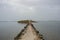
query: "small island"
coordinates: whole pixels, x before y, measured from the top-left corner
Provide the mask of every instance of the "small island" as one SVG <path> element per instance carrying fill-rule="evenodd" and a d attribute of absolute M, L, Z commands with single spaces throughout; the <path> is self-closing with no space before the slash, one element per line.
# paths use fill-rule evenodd
<path fill-rule="evenodd" d="M 36 21 L 30 20 L 21 20 L 16 22 L 21 23 L 27 24 L 30 23 L 36 23 Z"/>

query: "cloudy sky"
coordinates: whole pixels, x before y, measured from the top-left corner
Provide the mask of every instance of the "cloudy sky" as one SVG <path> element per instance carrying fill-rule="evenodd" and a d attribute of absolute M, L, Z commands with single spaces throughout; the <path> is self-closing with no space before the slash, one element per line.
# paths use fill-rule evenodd
<path fill-rule="evenodd" d="M 27 19 L 38 20 L 60 20 L 60 0 L 0 0 L 0 21 L 14 21 L 23 19 Z"/>

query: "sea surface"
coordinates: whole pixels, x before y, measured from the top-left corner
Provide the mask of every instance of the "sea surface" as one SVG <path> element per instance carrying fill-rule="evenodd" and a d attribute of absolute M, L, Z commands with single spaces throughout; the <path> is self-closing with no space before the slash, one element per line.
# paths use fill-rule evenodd
<path fill-rule="evenodd" d="M 60 40 L 60 21 L 40 21 L 36 23 L 33 23 L 35 28 L 41 33 L 39 34 L 42 34 L 44 39 L 47 40 Z M 19 32 L 24 28 L 25 25 L 26 27 L 26 24 L 20 24 L 15 21 L 0 21 L 0 40 L 14 40 L 14 36 L 15 38 Z"/>

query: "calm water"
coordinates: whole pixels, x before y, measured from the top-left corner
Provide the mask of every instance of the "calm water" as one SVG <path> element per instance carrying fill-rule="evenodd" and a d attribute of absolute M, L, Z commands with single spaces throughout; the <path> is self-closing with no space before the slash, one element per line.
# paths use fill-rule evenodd
<path fill-rule="evenodd" d="M 42 34 L 43 34 L 45 40 L 60 40 L 60 21 L 39 21 L 39 22 L 34 24 L 35 28 Z M 19 24 L 16 22 L 0 22 L 0 40 L 14 40 L 14 38 L 21 30 L 22 29 L 23 29 L 25 25 L 23 24 Z"/>

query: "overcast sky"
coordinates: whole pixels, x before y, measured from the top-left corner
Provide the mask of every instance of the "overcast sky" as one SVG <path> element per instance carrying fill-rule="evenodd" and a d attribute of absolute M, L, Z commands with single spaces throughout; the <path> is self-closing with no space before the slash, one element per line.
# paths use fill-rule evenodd
<path fill-rule="evenodd" d="M 0 21 L 13 21 L 25 19 L 40 20 L 60 20 L 60 0 L 0 0 Z"/>

